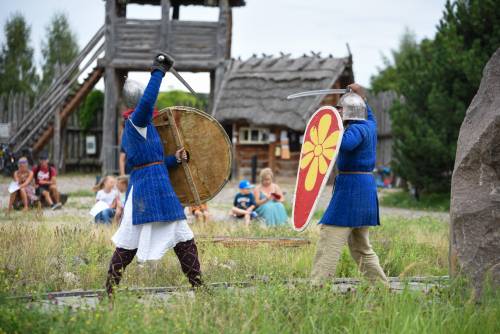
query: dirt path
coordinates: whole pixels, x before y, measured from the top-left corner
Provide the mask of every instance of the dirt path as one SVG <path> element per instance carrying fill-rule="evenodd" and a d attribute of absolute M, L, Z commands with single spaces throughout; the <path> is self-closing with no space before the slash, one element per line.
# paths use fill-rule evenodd
<path fill-rule="evenodd" d="M 73 194 L 70 198 L 68 205 L 62 210 L 57 212 L 53 212 L 49 210 L 44 210 L 44 216 L 49 217 L 60 215 L 62 213 L 80 217 L 88 217 L 88 211 L 92 205 L 93 199 L 90 195 L 91 188 L 95 183 L 95 175 L 80 175 L 63 175 L 58 177 L 58 185 L 61 192 Z M 221 220 L 225 220 L 229 218 L 228 213 L 231 207 L 234 196 L 237 191 L 237 182 L 231 180 L 224 188 L 209 204 L 214 219 Z M 380 210 L 381 216 L 392 216 L 410 219 L 424 217 L 429 217 L 449 222 L 449 213 L 445 212 L 424 211 L 396 208 L 381 207 Z M 285 193 L 286 200 L 291 203 L 291 196 L 295 186 L 293 179 L 289 178 L 278 178 L 278 182 Z M 7 190 L 10 179 L 2 177 L 0 180 L 0 208 L 6 208 L 8 204 L 8 192 Z M 327 186 L 322 196 L 317 208 L 325 210 L 331 198 L 332 190 L 332 186 Z"/>

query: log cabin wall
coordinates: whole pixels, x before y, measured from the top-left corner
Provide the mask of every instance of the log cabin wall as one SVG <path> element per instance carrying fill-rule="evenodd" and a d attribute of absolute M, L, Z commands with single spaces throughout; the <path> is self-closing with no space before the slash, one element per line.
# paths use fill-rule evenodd
<path fill-rule="evenodd" d="M 392 127 L 389 110 L 396 101 L 403 101 L 395 92 L 389 91 L 387 92 L 382 92 L 375 94 L 368 92 L 367 96 L 367 100 L 373 112 L 377 122 L 377 161 L 376 163 L 377 167 L 382 166 L 390 166 L 392 161 L 392 148 L 393 142 Z"/>
<path fill-rule="evenodd" d="M 263 144 L 247 144 L 239 142 L 239 135 L 232 137 L 235 150 L 235 163 L 236 173 L 232 173 L 241 178 L 250 178 L 251 174 L 252 157 L 257 156 L 257 176 L 262 168 L 270 167 L 277 176 L 295 176 L 298 168 L 300 155 L 300 148 L 295 142 L 295 145 L 290 145 L 290 159 L 282 159 L 281 155 L 276 156 L 276 149 L 281 150 L 280 134 L 283 130 L 287 133 L 289 142 L 292 142 L 292 135 L 296 142 L 303 133 L 297 132 L 284 127 L 276 126 L 272 126 L 267 128 L 269 133 L 274 135 L 277 140 Z M 236 123 L 231 126 L 225 126 L 226 129 L 230 128 L 238 134 L 242 127 L 249 127 L 248 123 Z M 266 127 L 257 127 L 260 128 L 266 128 Z"/>
<path fill-rule="evenodd" d="M 170 21 L 169 30 L 169 35 L 162 33 L 162 20 L 143 20 L 120 18 L 116 20 L 116 40 L 114 44 L 114 57 L 110 64 L 117 68 L 124 68 L 128 70 L 146 70 L 151 64 L 152 50 L 158 49 L 160 45 L 168 45 L 168 50 L 176 60 L 176 69 L 180 71 L 186 70 L 195 72 L 200 71 L 210 71 L 216 68 L 218 62 L 217 49 L 217 42 L 219 23 L 215 22 L 180 21 L 174 20 Z"/>

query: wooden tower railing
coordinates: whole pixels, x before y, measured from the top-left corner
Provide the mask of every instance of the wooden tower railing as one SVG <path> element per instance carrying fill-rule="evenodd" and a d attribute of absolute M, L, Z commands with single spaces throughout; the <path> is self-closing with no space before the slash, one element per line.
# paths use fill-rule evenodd
<path fill-rule="evenodd" d="M 104 34 L 105 30 L 102 26 L 71 64 L 70 63 L 59 77 L 52 84 L 42 96 L 38 100 L 39 102 L 34 105 L 29 112 L 29 116 L 25 118 L 14 135 L 10 138 L 9 142 L 14 144 L 15 152 L 25 147 L 31 147 L 35 152 L 41 150 L 54 133 L 54 125 L 55 119 L 59 117 L 60 122 L 64 122 L 67 118 L 76 108 L 99 80 L 102 76 L 104 69 L 100 67 L 93 68 L 81 85 L 77 83 L 78 77 L 87 72 L 89 68 L 105 50 Z"/>

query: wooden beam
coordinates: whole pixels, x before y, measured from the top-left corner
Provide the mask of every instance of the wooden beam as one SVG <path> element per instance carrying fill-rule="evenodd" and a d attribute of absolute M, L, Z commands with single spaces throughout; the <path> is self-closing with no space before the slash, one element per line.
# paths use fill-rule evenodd
<path fill-rule="evenodd" d="M 238 127 L 236 123 L 232 123 L 232 152 L 233 156 L 232 163 L 232 177 L 233 179 L 237 179 L 239 175 L 238 162 L 237 154 L 238 154 L 237 150 L 238 140 Z"/>
<path fill-rule="evenodd" d="M 205 237 L 201 236 L 203 237 L 198 237 L 199 242 L 202 243 L 208 242 L 211 243 L 220 244 L 226 247 L 242 247 L 262 245 L 267 245 L 283 247 L 291 247 L 308 246 L 311 242 L 310 240 L 301 238 L 295 238 L 253 237 L 230 237 L 226 236 L 214 237 Z"/>
<path fill-rule="evenodd" d="M 107 68 L 105 74 L 105 92 L 104 109 L 103 126 L 102 151 L 101 153 L 102 157 L 102 174 L 105 175 L 114 172 L 117 168 L 117 145 L 118 141 L 117 134 L 117 117 L 118 109 L 117 109 L 120 93 L 119 75 L 117 70 L 112 68 Z"/>
<path fill-rule="evenodd" d="M 60 112 L 57 111 L 54 116 L 54 127 L 53 148 L 53 156 L 52 160 L 55 165 L 58 169 L 60 164 L 61 150 L 61 116 Z"/>
<path fill-rule="evenodd" d="M 171 44 L 171 40 L 170 36 L 171 34 L 171 26 L 170 13 L 171 5 L 170 0 L 161 0 L 162 16 L 160 36 L 160 44 L 162 51 L 170 52 Z"/>
<path fill-rule="evenodd" d="M 175 20 L 179 20 L 180 8 L 179 4 L 177 4 L 173 6 L 173 12 L 172 19 Z"/>

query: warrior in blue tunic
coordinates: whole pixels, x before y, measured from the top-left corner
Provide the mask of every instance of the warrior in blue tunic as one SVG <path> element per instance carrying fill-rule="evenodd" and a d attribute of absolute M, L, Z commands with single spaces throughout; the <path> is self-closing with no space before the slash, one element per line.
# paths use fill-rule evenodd
<path fill-rule="evenodd" d="M 159 260 L 169 248 L 173 248 L 180 262 L 182 269 L 192 286 L 202 285 L 199 259 L 193 234 L 187 223 L 183 208 L 170 182 L 168 168 L 174 168 L 181 163 L 183 159 L 187 160 L 187 153 L 182 149 L 177 151 L 175 155 L 164 156 L 162 140 L 152 122 L 154 106 L 163 76 L 172 67 L 174 60 L 167 54 L 161 53 L 155 57 L 149 82 L 141 97 L 134 88 L 125 93 L 128 100 L 134 100 L 134 93 L 140 99 L 130 117 L 126 118 L 122 138 L 122 151 L 125 155 L 127 168 L 131 172 L 122 221 L 118 230 L 112 238 L 116 248 L 111 260 L 106 283 L 107 292 L 111 294 L 115 285 L 119 284 L 123 271 L 137 254 L 138 261 Z"/>
<path fill-rule="evenodd" d="M 318 243 L 311 276 L 314 281 L 318 282 L 335 276 L 336 266 L 340 257 L 343 247 L 347 243 L 352 256 L 357 263 L 362 273 L 371 281 L 380 280 L 386 284 L 387 279 L 380 265 L 379 260 L 369 241 L 368 227 L 379 225 L 379 211 L 375 179 L 372 174 L 376 161 L 377 125 L 373 114 L 370 108 L 366 103 L 363 89 L 357 83 L 349 86 L 353 92 L 345 95 L 341 98 L 337 107 L 344 121 L 345 129 L 336 163 L 340 174 L 336 178 L 333 196 L 325 213 L 320 222 L 320 238 Z"/>

